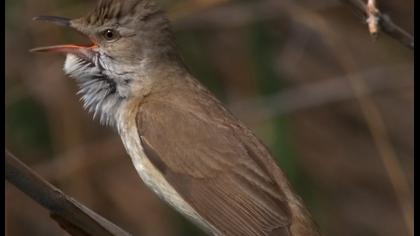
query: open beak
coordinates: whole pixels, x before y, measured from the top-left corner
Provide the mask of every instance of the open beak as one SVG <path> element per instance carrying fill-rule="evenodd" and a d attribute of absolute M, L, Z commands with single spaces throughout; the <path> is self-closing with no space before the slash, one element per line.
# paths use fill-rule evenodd
<path fill-rule="evenodd" d="M 91 46 L 83 46 L 68 44 L 58 45 L 42 47 L 37 47 L 30 50 L 30 52 L 53 52 L 69 54 L 73 54 L 79 57 L 82 57 L 86 59 L 90 59 L 94 53 L 94 49 L 98 47 L 94 44 Z M 46 21 L 57 25 L 66 27 L 75 28 L 72 24 L 72 20 L 67 18 L 54 16 L 39 16 L 33 18 L 33 20 L 40 21 Z"/>

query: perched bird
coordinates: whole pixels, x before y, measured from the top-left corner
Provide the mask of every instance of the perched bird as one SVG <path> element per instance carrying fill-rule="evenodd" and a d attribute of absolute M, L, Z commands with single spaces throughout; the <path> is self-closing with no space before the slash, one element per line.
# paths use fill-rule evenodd
<path fill-rule="evenodd" d="M 48 21 L 75 29 L 89 37 L 94 45 L 88 47 L 72 45 L 62 45 L 36 48 L 31 51 L 61 52 L 67 54 L 63 70 L 78 83 L 85 108 L 99 118 L 102 123 L 116 128 L 130 157 L 140 177 L 158 196 L 210 234 L 215 235 L 253 235 L 304 236 L 320 235 L 307 210 L 292 189 L 285 176 L 265 146 L 206 89 L 191 75 L 178 54 L 169 21 L 162 10 L 152 0 L 101 0 L 93 11 L 83 17 L 71 20 L 66 18 L 49 16 L 41 16 L 34 19 Z"/>

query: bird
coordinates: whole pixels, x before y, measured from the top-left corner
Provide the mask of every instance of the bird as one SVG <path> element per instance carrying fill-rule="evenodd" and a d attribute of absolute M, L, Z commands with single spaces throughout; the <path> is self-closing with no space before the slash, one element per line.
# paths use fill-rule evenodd
<path fill-rule="evenodd" d="M 162 8 L 152 0 L 100 0 L 89 13 L 79 18 L 72 19 L 55 16 L 38 16 L 34 20 L 45 21 L 76 30 L 89 38 L 92 44 L 85 46 L 68 44 L 34 48 L 30 52 L 56 52 L 66 54 L 63 71 L 76 81 L 84 108 L 98 118 L 101 124 L 112 127 L 117 131 L 128 154 L 138 174 L 146 185 L 163 200 L 210 235 L 303 236 L 319 236 L 320 232 L 310 213 L 296 193 L 266 146 L 207 89 L 196 79 L 179 54 L 170 22 Z"/>

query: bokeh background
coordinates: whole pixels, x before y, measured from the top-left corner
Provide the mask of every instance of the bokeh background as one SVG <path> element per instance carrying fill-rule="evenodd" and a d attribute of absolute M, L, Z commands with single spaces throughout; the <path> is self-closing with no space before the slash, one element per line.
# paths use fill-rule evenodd
<path fill-rule="evenodd" d="M 363 18 L 348 5 L 339 0 L 168 0 L 160 1 L 173 20 L 179 48 L 191 71 L 267 144 L 297 191 L 302 197 L 325 235 L 379 235 L 384 236 L 411 235 L 413 196 L 414 129 L 413 82 L 413 51 L 385 34 L 380 34 L 376 41 L 371 38 Z M 95 0 L 6 0 L 6 74 L 5 79 L 6 145 L 9 150 L 57 187 L 134 235 L 149 236 L 204 235 L 200 231 L 163 203 L 148 190 L 137 175 L 116 132 L 106 127 L 102 127 L 83 109 L 76 95 L 77 87 L 62 71 L 64 56 L 58 55 L 31 54 L 27 51 L 32 47 L 63 43 L 87 43 L 86 39 L 75 32 L 52 25 L 30 21 L 36 15 L 81 16 L 94 6 Z M 5 215 L 6 235 L 67 235 L 48 215 L 47 211 L 6 181 Z M 413 33 L 414 0 L 380 0 L 377 6 L 406 31 Z"/>

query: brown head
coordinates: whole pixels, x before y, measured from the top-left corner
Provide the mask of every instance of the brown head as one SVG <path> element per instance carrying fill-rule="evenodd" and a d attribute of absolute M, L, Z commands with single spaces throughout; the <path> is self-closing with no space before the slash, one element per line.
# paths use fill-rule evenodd
<path fill-rule="evenodd" d="M 33 52 L 59 52 L 67 54 L 64 70 L 68 75 L 76 79 L 80 87 L 80 93 L 85 107 L 95 115 L 99 114 L 101 123 L 111 124 L 115 122 L 113 117 L 121 103 L 132 95 L 134 87 L 138 87 L 138 83 L 146 83 L 145 70 L 157 61 L 177 60 L 177 54 L 171 32 L 169 22 L 163 12 L 150 0 L 100 0 L 96 8 L 87 15 L 76 19 L 69 19 L 60 17 L 46 16 L 35 17 L 34 20 L 43 20 L 72 28 L 87 36 L 93 42 L 92 46 L 63 45 L 34 48 Z"/>

